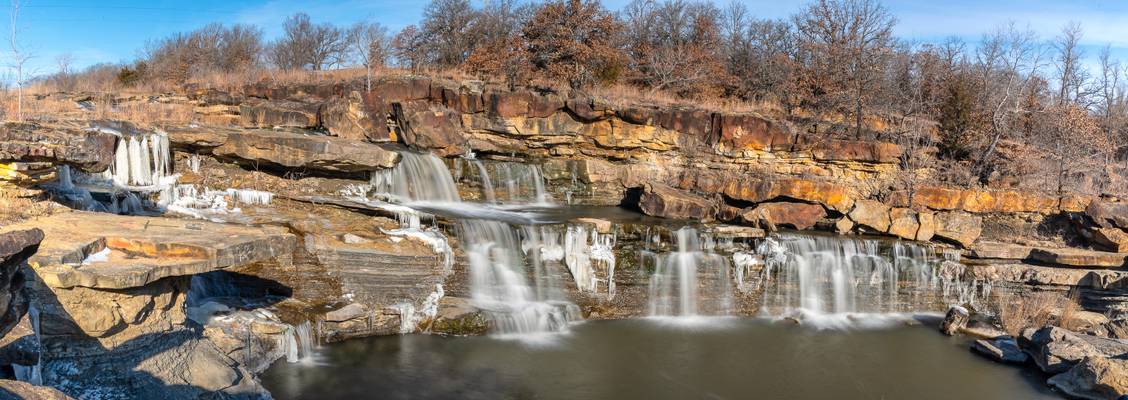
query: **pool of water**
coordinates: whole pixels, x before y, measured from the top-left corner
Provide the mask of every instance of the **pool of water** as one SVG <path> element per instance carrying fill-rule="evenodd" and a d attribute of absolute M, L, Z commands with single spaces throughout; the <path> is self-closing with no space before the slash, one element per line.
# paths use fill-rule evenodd
<path fill-rule="evenodd" d="M 896 324 L 880 329 L 819 329 L 787 325 L 758 319 L 732 319 L 684 320 L 658 319 L 588 322 L 573 326 L 568 333 L 525 339 L 415 335 L 368 338 L 324 346 L 314 361 L 296 364 L 279 362 L 260 377 L 276 399 L 649 399 L 963 399 L 1053 399 L 1058 397 L 1043 386 L 1044 377 L 1023 369 L 992 363 L 969 352 L 965 340 L 939 335 L 931 325 L 907 326 Z"/>

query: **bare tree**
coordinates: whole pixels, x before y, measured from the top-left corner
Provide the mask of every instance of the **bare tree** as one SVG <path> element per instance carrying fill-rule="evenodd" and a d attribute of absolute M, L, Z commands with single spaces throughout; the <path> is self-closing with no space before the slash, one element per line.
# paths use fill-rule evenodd
<path fill-rule="evenodd" d="M 1071 22 L 1062 28 L 1061 34 L 1055 38 L 1052 44 L 1056 52 L 1054 59 L 1058 73 L 1056 77 L 1059 81 L 1058 104 L 1073 103 L 1081 103 L 1083 95 L 1082 89 L 1085 85 L 1086 75 L 1085 71 L 1080 64 L 1081 60 L 1084 56 L 1082 49 L 1079 47 L 1083 34 L 1080 22 Z"/>
<path fill-rule="evenodd" d="M 297 69 L 308 68 L 314 70 L 320 70 L 338 65 L 343 62 L 348 48 L 344 33 L 338 28 L 329 23 L 315 24 L 311 22 L 309 16 L 304 13 L 298 13 L 286 19 L 283 27 L 284 35 L 272 44 L 269 53 L 272 62 L 281 69 Z"/>
<path fill-rule="evenodd" d="M 16 87 L 17 95 L 17 106 L 16 121 L 23 121 L 22 107 L 25 65 L 32 56 L 22 45 L 19 41 L 18 36 L 19 31 L 18 24 L 18 19 L 21 8 L 21 4 L 19 0 L 12 0 L 10 10 L 10 36 L 9 41 L 11 54 L 10 65 L 14 73 L 14 83 Z"/>
<path fill-rule="evenodd" d="M 720 29 L 720 11 L 710 3 L 689 3 L 683 0 L 665 0 L 661 2 L 646 0 L 635 0 L 627 9 L 629 50 L 634 62 L 635 81 L 656 90 L 672 91 L 683 97 L 712 97 L 720 94 L 720 85 L 724 83 L 725 70 L 722 55 L 723 41 Z"/>
<path fill-rule="evenodd" d="M 238 24 L 221 30 L 219 48 L 220 59 L 218 66 L 222 71 L 233 72 L 244 71 L 256 67 L 259 63 L 263 50 L 262 30 L 252 25 Z"/>
<path fill-rule="evenodd" d="M 976 162 L 976 169 L 981 182 L 986 182 L 993 170 L 992 159 L 1000 141 L 1007 133 L 1012 131 L 1018 117 L 1024 115 L 1028 104 L 1019 98 L 1026 93 L 1042 65 L 1043 50 L 1037 45 L 1036 36 L 1031 30 L 1018 30 L 1013 22 L 998 28 L 992 33 L 983 38 L 977 53 L 980 81 L 978 85 L 980 109 L 984 111 L 989 127 L 989 143 Z"/>
<path fill-rule="evenodd" d="M 417 71 L 418 67 L 426 60 L 427 55 L 425 38 L 415 25 L 409 25 L 401 30 L 393 39 L 391 44 L 393 53 L 399 64 L 408 66 L 413 73 Z"/>
<path fill-rule="evenodd" d="M 870 86 L 881 76 L 881 68 L 892 44 L 892 29 L 897 21 L 877 0 L 818 0 L 811 4 L 801 13 L 793 17 L 802 45 L 811 58 L 810 73 L 818 75 L 814 81 L 823 88 L 819 90 L 833 96 L 835 91 L 843 91 L 836 97 L 849 98 L 846 102 L 852 103 L 855 120 L 855 135 L 861 137 L 864 109 L 867 104 Z"/>
<path fill-rule="evenodd" d="M 384 66 L 390 51 L 390 45 L 386 28 L 375 22 L 358 22 L 349 29 L 347 36 L 350 50 L 366 69 L 366 90 L 371 90 L 371 85 L 373 69 Z"/>
<path fill-rule="evenodd" d="M 430 51 L 434 54 L 434 62 L 443 67 L 453 67 L 461 64 L 470 54 L 473 49 L 474 38 L 470 31 L 476 14 L 469 0 L 431 0 L 425 8 L 421 26 Z"/>

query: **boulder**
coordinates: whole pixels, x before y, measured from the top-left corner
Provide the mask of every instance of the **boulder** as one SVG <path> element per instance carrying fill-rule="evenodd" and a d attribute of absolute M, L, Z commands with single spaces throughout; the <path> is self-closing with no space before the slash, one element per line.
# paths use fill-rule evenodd
<path fill-rule="evenodd" d="M 488 332 L 490 322 L 487 316 L 479 309 L 473 306 L 469 299 L 447 296 L 439 301 L 437 313 L 430 326 L 430 332 L 454 335 L 481 335 Z"/>
<path fill-rule="evenodd" d="M 970 313 L 968 309 L 961 306 L 953 306 L 948 309 L 940 326 L 940 331 L 947 335 L 952 336 L 961 332 L 966 326 L 970 318 Z"/>
<path fill-rule="evenodd" d="M 1112 202 L 1106 201 L 1094 200 L 1089 203 L 1085 210 L 1085 214 L 1098 226 L 1104 228 L 1113 228 L 1128 229 L 1128 203 Z"/>
<path fill-rule="evenodd" d="M 421 104 L 403 105 L 402 117 L 399 121 L 404 143 L 412 147 L 430 150 L 442 157 L 464 154 L 468 151 L 469 147 L 466 139 L 462 134 L 460 115 L 451 110 L 443 108 L 434 108 Z"/>
<path fill-rule="evenodd" d="M 369 107 L 359 92 L 354 91 L 344 98 L 336 98 L 327 102 L 323 111 L 321 124 L 332 135 L 346 139 L 376 143 L 392 141 L 388 131 L 386 115 L 375 113 L 373 107 Z"/>
<path fill-rule="evenodd" d="M 321 108 L 321 103 L 311 103 L 288 100 L 247 100 L 240 105 L 240 111 L 241 125 L 246 128 L 314 128 L 320 125 L 319 113 Z"/>
<path fill-rule="evenodd" d="M 917 234 L 921 227 L 921 224 L 915 211 L 907 208 L 892 208 L 889 213 L 890 219 L 890 224 L 887 233 L 904 239 L 913 240 L 916 238 Z"/>
<path fill-rule="evenodd" d="M 935 227 L 934 236 L 943 239 L 955 242 L 966 248 L 971 247 L 974 242 L 978 239 L 982 232 L 982 217 L 977 216 L 964 212 L 950 211 L 948 212 L 939 212 L 934 215 Z"/>
<path fill-rule="evenodd" d="M 1112 358 L 1090 356 L 1085 358 L 1066 372 L 1050 378 L 1047 383 L 1071 397 L 1081 399 L 1100 400 L 1119 399 L 1123 395 L 1128 393 L 1128 360 Z"/>
<path fill-rule="evenodd" d="M 351 303 L 341 308 L 328 312 L 324 315 L 324 320 L 330 322 L 341 322 L 364 317 L 368 315 L 367 309 L 364 305 L 357 303 Z"/>
<path fill-rule="evenodd" d="M 971 346 L 972 350 L 993 360 L 999 362 L 1020 364 L 1025 363 L 1028 359 L 1028 355 L 1020 349 L 1015 338 L 1008 336 L 1005 336 L 993 339 L 980 339 L 973 342 Z"/>
<path fill-rule="evenodd" d="M 252 130 L 228 133 L 226 142 L 212 151 L 217 156 L 236 160 L 246 164 L 287 168 L 303 168 L 311 170 L 334 173 L 358 173 L 393 167 L 398 160 L 398 154 L 384 149 L 374 144 L 328 136 L 265 130 Z"/>
<path fill-rule="evenodd" d="M 24 269 L 27 265 L 27 261 L 37 250 L 40 243 L 44 237 L 43 231 L 36 228 L 20 230 L 0 234 L 0 337 L 6 335 L 21 319 L 27 311 L 29 306 L 28 296 L 24 289 L 25 280 Z"/>
<path fill-rule="evenodd" d="M 657 183 L 651 183 L 646 185 L 638 204 L 643 213 L 653 216 L 672 219 L 711 220 L 715 214 L 715 204 L 707 199 Z"/>
<path fill-rule="evenodd" d="M 113 163 L 115 146 L 117 138 L 111 129 L 86 128 L 76 126 L 54 125 L 35 123 L 6 122 L 0 125 L 0 162 L 47 162 L 57 164 L 66 164 L 88 172 L 103 172 Z"/>
<path fill-rule="evenodd" d="M 855 226 L 855 223 L 847 217 L 842 217 L 836 221 L 834 226 L 835 232 L 841 235 L 847 234 L 851 232 Z"/>
<path fill-rule="evenodd" d="M 865 226 L 879 232 L 884 233 L 889 231 L 892 222 L 890 212 L 890 208 L 884 204 L 875 200 L 867 200 L 857 200 L 848 215 L 851 220 L 860 225 Z"/>
<path fill-rule="evenodd" d="M 780 202 L 760 203 L 753 209 L 748 210 L 742 213 L 744 220 L 751 223 L 766 222 L 766 226 L 785 226 L 799 230 L 811 229 L 822 218 L 827 216 L 822 206 L 815 204 Z"/>
<path fill-rule="evenodd" d="M 1022 343 L 1025 350 L 1043 371 L 1052 374 L 1059 374 L 1067 371 L 1087 357 L 1094 356 L 1101 356 L 1100 350 L 1077 334 L 1061 328 L 1052 326 L 1046 326 L 1034 332 L 1029 339 L 1029 343 Z"/>
<path fill-rule="evenodd" d="M 1120 253 L 1128 253 L 1128 233 L 1116 227 L 1099 227 L 1093 231 L 1092 239 L 1095 245 L 1110 251 Z"/>

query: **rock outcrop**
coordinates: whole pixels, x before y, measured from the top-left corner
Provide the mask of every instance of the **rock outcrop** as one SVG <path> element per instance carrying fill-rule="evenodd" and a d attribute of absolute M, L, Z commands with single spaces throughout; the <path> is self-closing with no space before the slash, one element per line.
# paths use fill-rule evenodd
<path fill-rule="evenodd" d="M 660 184 L 648 184 L 645 190 L 641 195 L 638 205 L 641 210 L 648 215 L 674 219 L 711 220 L 715 212 L 713 203 L 706 199 Z"/>
<path fill-rule="evenodd" d="M 28 309 L 28 297 L 24 289 L 26 278 L 24 274 L 28 259 L 37 251 L 39 244 L 43 238 L 43 232 L 38 229 L 34 229 L 12 231 L 0 234 L 0 337 L 6 335 L 21 319 Z"/>
<path fill-rule="evenodd" d="M 370 143 L 327 136 L 276 131 L 230 132 L 221 146 L 212 149 L 213 154 L 249 164 L 258 164 L 264 167 L 281 167 L 293 169 L 306 169 L 336 173 L 358 173 L 393 167 L 399 158 L 397 154 Z"/>
<path fill-rule="evenodd" d="M 7 122 L 0 126 L 0 162 L 46 162 L 69 165 L 90 172 L 100 172 L 106 170 L 112 164 L 114 157 L 114 149 L 117 138 L 112 132 L 79 126 L 55 125 L 32 123 Z"/>

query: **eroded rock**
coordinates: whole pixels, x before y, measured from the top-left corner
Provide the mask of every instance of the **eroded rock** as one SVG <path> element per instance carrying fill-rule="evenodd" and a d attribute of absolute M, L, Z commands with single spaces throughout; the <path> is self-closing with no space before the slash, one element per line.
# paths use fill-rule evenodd
<path fill-rule="evenodd" d="M 217 156 L 236 160 L 246 164 L 316 170 L 334 173 L 358 173 L 393 167 L 398 160 L 398 154 L 370 143 L 327 136 L 276 131 L 254 130 L 229 133 L 224 144 L 214 149 L 213 153 Z"/>
<path fill-rule="evenodd" d="M 687 192 L 677 190 L 661 184 L 654 183 L 647 185 L 639 201 L 639 207 L 645 214 L 665 218 L 678 219 L 711 220 L 715 213 L 713 202 Z"/>

